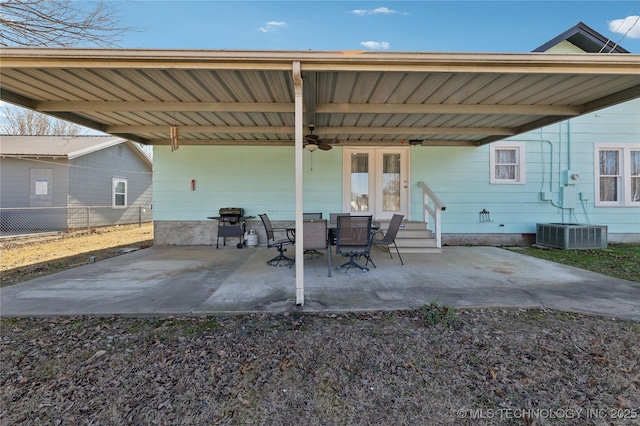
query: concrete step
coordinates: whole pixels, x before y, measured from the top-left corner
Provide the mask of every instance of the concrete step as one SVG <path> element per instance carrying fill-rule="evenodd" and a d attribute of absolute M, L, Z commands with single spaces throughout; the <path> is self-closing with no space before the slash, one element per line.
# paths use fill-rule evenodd
<path fill-rule="evenodd" d="M 434 247 L 428 248 L 430 247 L 405 247 L 401 248 L 399 247 L 400 254 L 425 254 L 442 253 L 442 249 L 440 248 Z"/>
<path fill-rule="evenodd" d="M 410 229 L 421 230 L 419 229 L 425 230 L 427 225 L 423 222 L 417 221 L 402 221 L 400 230 L 406 229 L 404 230 L 412 230 Z M 387 230 L 390 220 L 375 220 L 379 225 L 381 230 Z"/>
<path fill-rule="evenodd" d="M 415 238 L 429 239 L 433 238 L 431 230 L 423 229 L 399 229 L 397 236 L 397 238 L 408 238 L 406 239 Z"/>
<path fill-rule="evenodd" d="M 437 241 L 433 236 L 431 230 L 427 229 L 425 222 L 413 221 L 403 221 L 396 237 L 396 243 L 401 254 L 442 253 L 441 249 L 437 247 Z M 386 231 L 389 224 L 389 220 L 381 220 L 376 222 L 378 222 L 381 230 Z"/>
<path fill-rule="evenodd" d="M 396 244 L 399 248 L 406 248 L 413 247 L 411 248 L 426 247 L 436 247 L 437 241 L 433 238 L 402 238 L 398 235 L 395 240 Z"/>

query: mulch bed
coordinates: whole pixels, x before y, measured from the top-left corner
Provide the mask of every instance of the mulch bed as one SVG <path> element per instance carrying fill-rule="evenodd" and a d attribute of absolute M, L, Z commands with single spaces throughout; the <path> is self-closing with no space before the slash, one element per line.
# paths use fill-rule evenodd
<path fill-rule="evenodd" d="M 0 424 L 72 424 L 249 425 L 362 425 L 487 424 L 640 424 L 640 323 L 547 310 L 500 309 L 454 310 L 433 304 L 417 310 L 390 312 L 327 314 L 265 314 L 193 318 L 63 317 L 1 320 L 0 385 Z"/>

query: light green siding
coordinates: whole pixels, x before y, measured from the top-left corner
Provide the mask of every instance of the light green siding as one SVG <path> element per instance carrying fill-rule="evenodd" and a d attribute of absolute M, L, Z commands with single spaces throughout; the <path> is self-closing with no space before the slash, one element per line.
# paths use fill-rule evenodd
<path fill-rule="evenodd" d="M 526 184 L 490 184 L 490 144 L 479 147 L 431 147 L 413 146 L 410 151 L 411 185 L 410 220 L 423 220 L 422 193 L 417 182 L 424 181 L 448 207 L 442 216 L 443 222 L 442 232 L 449 234 L 534 234 L 536 223 L 565 222 L 607 225 L 610 233 L 640 233 L 640 207 L 595 207 L 595 184 L 594 143 L 616 143 L 640 148 L 640 100 L 635 100 L 509 139 L 525 142 L 526 158 Z M 216 215 L 220 207 L 243 207 L 247 216 L 268 213 L 273 220 L 290 220 L 295 216 L 294 147 L 271 147 L 189 146 L 185 145 L 173 153 L 168 147 L 154 147 L 154 220 L 159 221 L 197 221 Z M 342 211 L 342 148 L 338 146 L 329 151 L 304 152 L 304 211 L 328 213 Z M 580 178 L 571 189 L 575 191 L 577 199 L 573 209 L 562 208 L 562 195 L 567 169 L 580 173 Z M 490 212 L 491 222 L 481 223 L 479 213 L 484 209 Z M 552 201 L 541 201 L 540 192 L 550 193 Z M 196 179 L 196 191 L 190 191 L 190 179 Z M 580 201 L 580 194 L 584 194 L 589 201 Z"/>
<path fill-rule="evenodd" d="M 640 148 L 640 100 L 636 100 L 508 139 L 525 142 L 526 156 L 526 184 L 520 185 L 489 184 L 489 159 L 490 145 L 473 148 L 447 147 L 413 147 L 411 152 L 412 188 L 411 218 L 422 219 L 422 194 L 416 183 L 423 180 L 448 207 L 443 214 L 443 233 L 535 233 L 535 223 L 564 222 L 608 225 L 610 233 L 640 233 L 640 207 L 595 207 L 595 183 L 594 144 L 604 142 Z M 562 208 L 562 192 L 566 182 L 566 169 L 579 173 L 580 178 L 574 186 L 577 198 L 574 210 Z M 484 209 L 489 211 L 492 222 L 480 223 L 479 212 Z M 541 201 L 539 194 L 543 191 L 552 193 L 552 201 Z M 582 192 L 589 200 L 584 202 L 579 199 Z"/>
<path fill-rule="evenodd" d="M 294 147 L 269 147 L 189 146 L 185 145 L 172 153 L 169 147 L 154 147 L 154 220 L 188 221 L 205 219 L 209 216 L 217 216 L 220 207 L 243 207 L 246 215 L 256 216 L 261 213 L 266 213 L 274 220 L 289 220 L 295 216 L 295 182 Z M 342 199 L 341 188 L 342 182 L 341 149 L 337 148 L 330 151 L 304 152 L 304 186 L 305 194 L 304 211 L 323 211 L 327 216 L 330 211 L 340 211 Z M 196 179 L 196 190 L 191 192 L 190 184 L 192 179 Z"/>

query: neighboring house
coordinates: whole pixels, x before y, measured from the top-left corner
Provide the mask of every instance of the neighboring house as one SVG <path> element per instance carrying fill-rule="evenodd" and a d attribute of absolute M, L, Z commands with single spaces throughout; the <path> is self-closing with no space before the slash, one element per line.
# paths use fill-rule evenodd
<path fill-rule="evenodd" d="M 0 136 L 0 208 L 2 232 L 19 232 L 61 230 L 147 221 L 151 221 L 152 185 L 152 162 L 149 156 L 136 144 L 124 139 L 110 136 Z"/>

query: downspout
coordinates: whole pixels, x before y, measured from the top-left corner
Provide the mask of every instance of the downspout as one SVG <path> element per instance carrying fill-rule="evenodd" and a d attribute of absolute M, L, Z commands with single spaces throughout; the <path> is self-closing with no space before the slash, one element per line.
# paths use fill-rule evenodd
<path fill-rule="evenodd" d="M 566 122 L 567 150 L 567 170 L 572 171 L 572 146 L 571 133 L 570 118 Z M 572 216 L 576 223 L 578 222 L 575 212 L 575 208 L 569 208 L 569 222 L 573 221 L 572 220 Z"/>
<path fill-rule="evenodd" d="M 553 173 L 554 153 L 553 144 L 551 140 L 541 138 L 537 140 L 531 140 L 538 142 L 544 142 L 549 144 L 550 150 L 550 167 L 549 189 L 552 195 L 553 193 Z M 558 204 L 554 203 L 553 199 L 544 201 L 549 201 L 551 205 L 558 208 L 562 208 L 562 206 Z M 546 170 L 547 169 L 543 169 L 543 181 L 540 189 L 544 189 L 544 178 Z M 543 167 L 545 166 L 545 162 L 543 157 Z M 540 130 L 540 136 L 542 136 L 542 130 Z M 525 142 L 528 140 L 524 140 Z"/>
<path fill-rule="evenodd" d="M 567 152 L 568 159 L 567 157 L 568 170 L 572 170 L 572 160 L 571 156 L 572 152 L 571 142 L 571 131 L 570 120 L 567 120 L 567 132 L 566 130 L 567 136 L 567 142 L 568 148 L 567 146 L 568 154 Z"/>
<path fill-rule="evenodd" d="M 301 71 L 301 65 L 299 61 L 294 61 L 292 71 L 295 96 L 295 181 L 295 192 L 296 204 L 295 225 L 296 239 L 301 242 L 304 241 L 303 228 L 303 83 Z M 295 274 L 296 296 L 296 304 L 301 306 L 304 305 L 304 249 L 303 244 L 295 244 Z"/>

